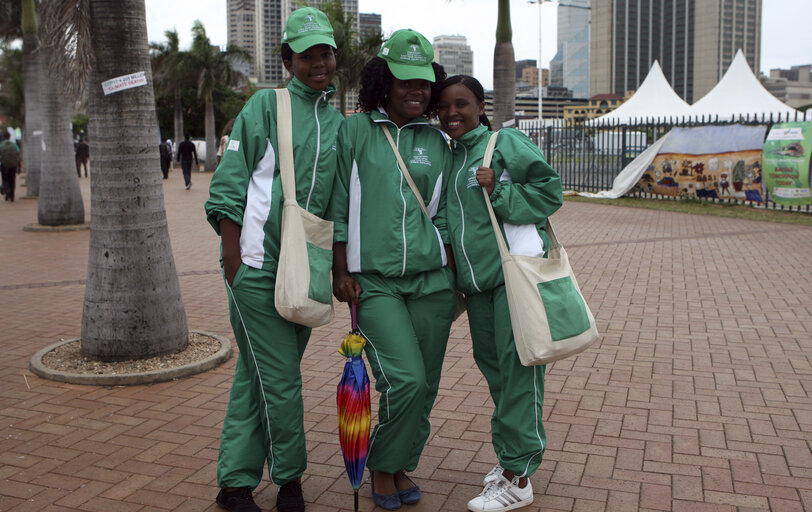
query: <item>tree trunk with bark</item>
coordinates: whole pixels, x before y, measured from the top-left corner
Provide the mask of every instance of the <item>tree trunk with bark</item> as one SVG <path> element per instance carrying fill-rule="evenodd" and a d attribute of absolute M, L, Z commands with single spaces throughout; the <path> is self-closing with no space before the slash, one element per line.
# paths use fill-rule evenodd
<path fill-rule="evenodd" d="M 188 345 L 188 332 L 185 312 L 169 238 L 159 161 L 158 142 L 159 138 L 147 38 L 144 0 L 90 0 L 92 48 L 97 63 L 90 75 L 89 110 L 94 171 L 91 182 L 91 231 L 87 281 L 82 322 L 81 342 L 83 354 L 109 360 L 136 359 L 181 351 Z M 108 79 L 144 71 L 147 84 L 105 95 L 99 85 Z"/>
<path fill-rule="evenodd" d="M 23 62 L 25 105 L 25 118 L 23 138 L 22 156 L 26 173 L 26 196 L 35 197 L 39 194 L 43 136 L 41 104 L 42 64 L 42 53 L 40 49 L 36 12 L 34 0 L 24 0 L 22 4 L 23 10 Z"/>
<path fill-rule="evenodd" d="M 217 152 L 218 140 L 215 130 L 215 121 L 213 103 L 212 98 L 207 98 L 205 102 L 205 129 L 206 151 L 204 167 L 204 171 L 214 171 L 217 165 L 216 152 Z"/>
<path fill-rule="evenodd" d="M 72 102 L 64 95 L 63 84 L 51 71 L 47 79 L 41 81 L 41 107 L 43 123 L 43 145 L 38 199 L 38 221 L 40 225 L 54 226 L 78 224 L 84 223 L 84 206 L 76 170 L 71 126 L 72 112 Z M 52 59 L 64 57 L 64 50 L 51 47 L 43 47 L 43 62 L 47 63 Z"/>
<path fill-rule="evenodd" d="M 500 129 L 504 122 L 515 118 L 515 57 L 512 42 L 512 31 L 510 17 L 509 0 L 499 0 L 496 36 L 496 42 L 494 54 L 494 96 L 493 121 L 494 129 Z"/>

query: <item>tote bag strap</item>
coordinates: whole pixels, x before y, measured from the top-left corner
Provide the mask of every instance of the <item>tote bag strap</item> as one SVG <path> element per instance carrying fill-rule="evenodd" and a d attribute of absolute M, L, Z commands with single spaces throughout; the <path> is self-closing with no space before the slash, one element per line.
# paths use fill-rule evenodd
<path fill-rule="evenodd" d="M 384 125 L 380 123 L 380 126 L 384 133 L 397 159 L 398 164 L 402 173 L 406 179 L 411 189 L 418 200 L 419 205 L 424 214 L 431 220 L 431 216 L 425 206 L 423 198 L 412 179 L 410 175 L 409 171 L 398 150 L 391 135 Z"/>
<path fill-rule="evenodd" d="M 280 177 L 282 184 L 283 196 L 286 201 L 296 201 L 295 181 L 293 151 L 292 132 L 292 116 L 290 95 L 288 90 L 284 88 L 275 89 L 277 104 L 277 117 L 276 121 L 277 129 L 277 150 L 279 157 L 280 173 Z"/>
<path fill-rule="evenodd" d="M 489 196 L 485 188 L 481 188 L 483 195 L 489 214 L 496 238 L 500 253 L 502 257 L 509 255 L 509 251 L 498 221 L 493 210 Z M 482 165 L 484 167 L 490 167 L 499 131 L 495 131 L 490 137 L 486 149 Z M 558 240 L 549 219 L 547 217 L 545 228 L 549 236 L 551 245 L 550 250 L 557 252 L 561 245 Z"/>

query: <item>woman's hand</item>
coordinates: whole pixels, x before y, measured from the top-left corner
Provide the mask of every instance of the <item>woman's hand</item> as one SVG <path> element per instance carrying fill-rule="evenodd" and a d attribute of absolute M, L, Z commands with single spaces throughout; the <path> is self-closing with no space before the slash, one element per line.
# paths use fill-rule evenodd
<path fill-rule="evenodd" d="M 480 186 L 485 189 L 489 196 L 493 191 L 495 187 L 495 174 L 492 168 L 484 167 L 479 167 L 476 173 L 476 178 Z"/>
<path fill-rule="evenodd" d="M 362 291 L 360 284 L 355 279 L 350 276 L 346 259 L 346 242 L 334 242 L 333 247 L 333 265 L 332 269 L 333 281 L 333 294 L 340 302 L 352 302 L 356 304 L 360 304 L 360 295 Z"/>
<path fill-rule="evenodd" d="M 233 285 L 233 282 L 241 263 L 240 242 L 241 227 L 230 219 L 222 219 L 219 225 L 221 234 L 223 267 L 224 275 L 227 283 L 229 287 Z"/>
<path fill-rule="evenodd" d="M 347 273 L 339 273 L 333 272 L 333 295 L 341 302 L 352 302 L 356 304 L 360 304 L 360 295 L 362 290 L 359 283 Z"/>

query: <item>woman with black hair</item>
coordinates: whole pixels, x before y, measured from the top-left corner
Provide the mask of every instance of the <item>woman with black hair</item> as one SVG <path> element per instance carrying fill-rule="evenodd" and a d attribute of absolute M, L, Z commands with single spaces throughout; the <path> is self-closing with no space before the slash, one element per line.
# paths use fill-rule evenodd
<path fill-rule="evenodd" d="M 367 341 L 365 351 L 380 393 L 379 420 L 371 436 L 367 461 L 372 480 L 372 495 L 376 504 L 390 511 L 419 500 L 422 491 L 405 474 L 414 470 L 430 433 L 429 414 L 436 398 L 447 340 L 455 309 L 454 276 L 448 266 L 446 225 L 442 197 L 445 191 L 444 171 L 450 168 L 451 152 L 441 132 L 430 125 L 425 116 L 434 114 L 437 95 L 434 89 L 446 77 L 442 67 L 433 62 L 433 46 L 420 34 L 411 30 L 399 30 L 383 45 L 378 55 L 363 67 L 359 104 L 361 112 L 342 121 L 337 140 L 338 166 L 328 217 L 335 222 L 333 280 L 333 292 L 338 301 L 358 303 L 358 326 Z M 400 169 L 395 151 L 399 152 L 421 197 L 412 190 L 405 172 Z"/>
<path fill-rule="evenodd" d="M 484 114 L 484 94 L 481 84 L 473 77 L 460 75 L 449 78 L 441 84 L 438 111 L 442 128 L 452 139 L 454 159 L 446 196 L 448 229 L 457 267 L 457 288 L 465 294 L 474 359 L 487 380 L 495 408 L 491 421 L 492 441 L 499 463 L 485 476 L 483 493 L 468 502 L 468 511 L 489 512 L 513 510 L 533 503 L 533 493 L 529 478 L 541 463 L 546 441 L 542 418 L 545 366 L 521 366 L 515 347 L 499 251 L 482 189 L 486 189 L 493 209 L 500 222 L 511 253 L 537 257 L 545 254 L 550 240 L 544 230 L 546 219 L 562 205 L 562 189 L 559 176 L 547 163 L 538 147 L 523 132 L 508 128 L 500 131 L 490 167 L 480 167 L 491 133 L 490 124 Z"/>

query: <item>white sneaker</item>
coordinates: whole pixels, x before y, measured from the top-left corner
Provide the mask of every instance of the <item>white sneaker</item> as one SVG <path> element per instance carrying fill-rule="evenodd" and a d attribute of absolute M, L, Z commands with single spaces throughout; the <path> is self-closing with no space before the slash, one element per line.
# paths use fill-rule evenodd
<path fill-rule="evenodd" d="M 508 481 L 504 476 L 499 475 L 498 479 L 485 487 L 481 494 L 468 502 L 468 510 L 472 512 L 500 512 L 514 510 L 528 505 L 532 503 L 534 498 L 531 484 L 529 479 L 525 488 L 518 487 L 519 477 L 514 477 L 513 481 Z"/>
<path fill-rule="evenodd" d="M 504 469 L 498 462 L 491 471 L 487 473 L 483 480 L 483 486 L 487 486 L 490 483 L 497 481 L 498 477 L 503 474 Z"/>

